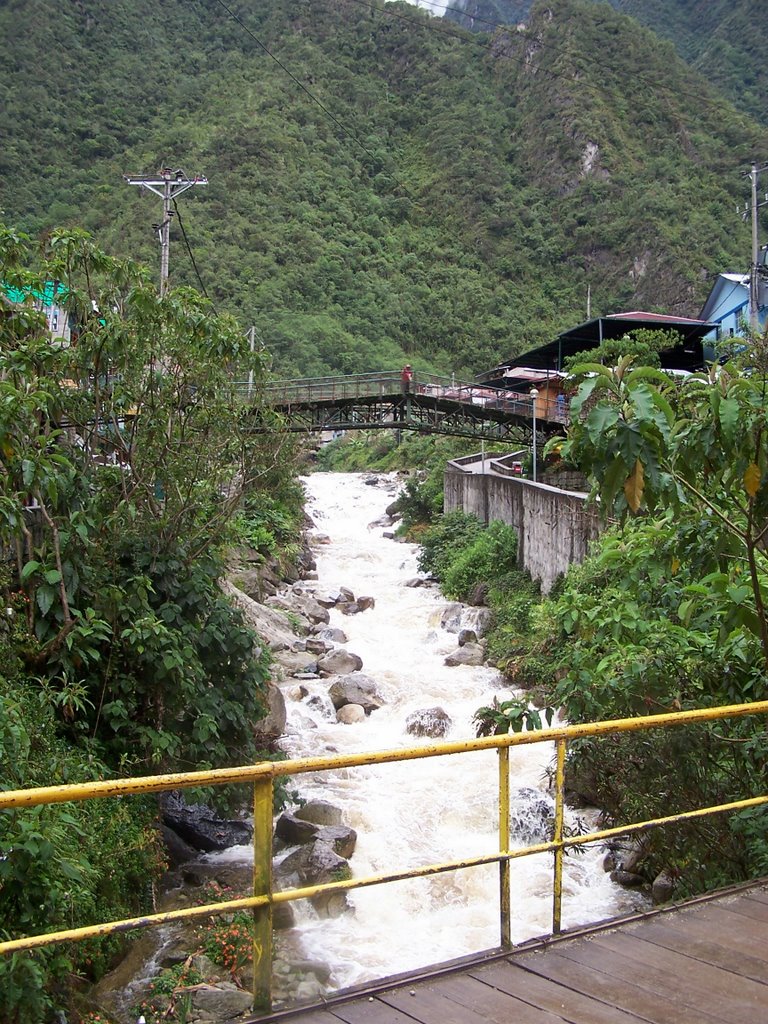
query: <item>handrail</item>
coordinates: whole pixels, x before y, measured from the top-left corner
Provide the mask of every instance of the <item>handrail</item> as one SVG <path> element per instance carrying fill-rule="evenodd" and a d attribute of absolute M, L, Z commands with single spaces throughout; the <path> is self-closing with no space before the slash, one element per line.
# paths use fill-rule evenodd
<path fill-rule="evenodd" d="M 563 396 L 558 400 L 541 394 L 537 399 L 513 390 L 498 388 L 421 371 L 414 373 L 407 392 L 403 391 L 401 372 L 396 369 L 355 374 L 273 380 L 260 387 L 259 393 L 274 405 L 319 402 L 332 402 L 352 399 L 390 396 L 404 393 L 429 398 L 444 399 L 497 409 L 529 419 L 533 418 L 534 401 L 536 418 L 564 424 L 568 422 L 568 405 Z M 233 387 L 245 400 L 256 392 L 252 382 L 236 382 Z"/>
<path fill-rule="evenodd" d="M 510 861 L 546 851 L 554 853 L 552 923 L 552 935 L 561 931 L 563 860 L 566 850 L 623 835 L 629 835 L 672 823 L 768 804 L 768 794 L 572 836 L 563 834 L 566 744 L 577 739 L 684 725 L 768 713 L 768 701 L 751 703 L 552 728 L 537 731 L 383 751 L 258 763 L 241 767 L 0 792 L 0 811 L 55 803 L 161 792 L 172 789 L 251 782 L 254 788 L 254 857 L 253 896 L 239 899 L 9 940 L 0 943 L 0 955 L 68 941 L 75 941 L 250 908 L 254 913 L 253 980 L 254 1010 L 268 1012 L 271 1008 L 272 910 L 274 904 L 494 863 L 500 866 L 500 947 L 511 947 Z M 282 891 L 272 891 L 273 783 L 277 777 L 489 750 L 498 750 L 499 850 L 468 858 Z M 552 840 L 521 848 L 509 847 L 509 752 L 512 747 L 544 742 L 556 744 L 554 833 Z"/>

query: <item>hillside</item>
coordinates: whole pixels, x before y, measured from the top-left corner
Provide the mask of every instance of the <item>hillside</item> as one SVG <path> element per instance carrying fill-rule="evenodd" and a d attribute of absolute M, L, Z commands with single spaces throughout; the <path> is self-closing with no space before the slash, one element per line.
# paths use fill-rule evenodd
<path fill-rule="evenodd" d="M 586 288 L 591 287 L 593 313 L 640 307 L 696 315 L 715 272 L 745 265 L 749 252 L 748 230 L 732 211 L 746 196 L 742 172 L 755 153 L 768 153 L 768 131 L 734 110 L 658 38 L 605 6 L 580 0 L 551 0 L 534 8 L 527 32 L 478 37 L 402 3 L 380 7 L 360 0 L 252 2 L 235 22 L 217 0 L 166 0 L 160 9 L 148 0 L 81 0 L 63 9 L 51 0 L 6 0 L 0 6 L 0 32 L 8 42 L 0 72 L 0 132 L 11 141 L 0 153 L 0 185 L 6 220 L 37 233 L 59 223 L 82 224 L 107 248 L 158 265 L 153 226 L 160 218 L 160 202 L 123 183 L 121 174 L 153 172 L 165 164 L 208 176 L 210 184 L 185 194 L 178 206 L 203 282 L 213 301 L 256 327 L 280 374 L 301 375 L 397 366 L 407 355 L 418 367 L 465 373 L 478 371 L 586 317 Z M 176 224 L 170 256 L 174 283 L 198 284 Z M 41 75 L 40 54 L 52 55 Z"/>
<path fill-rule="evenodd" d="M 723 93 L 737 107 L 763 123 L 768 123 L 768 108 L 764 99 L 768 93 L 768 37 L 760 5 L 751 0 L 603 0 L 616 10 L 632 17 L 664 39 L 671 40 L 680 56 Z M 453 6 L 448 4 L 435 9 L 444 12 L 446 18 L 472 31 L 489 33 L 499 24 L 515 25 L 527 22 L 534 0 L 458 0 Z"/>

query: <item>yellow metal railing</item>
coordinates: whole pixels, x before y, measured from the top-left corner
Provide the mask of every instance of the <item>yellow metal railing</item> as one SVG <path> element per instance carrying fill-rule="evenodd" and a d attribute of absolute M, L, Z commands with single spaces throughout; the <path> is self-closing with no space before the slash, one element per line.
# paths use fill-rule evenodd
<path fill-rule="evenodd" d="M 706 816 L 768 804 L 768 794 L 573 836 L 564 836 L 564 784 L 567 743 L 578 739 L 708 722 L 726 718 L 768 714 L 768 701 L 754 703 L 547 729 L 539 731 L 367 753 L 260 763 L 247 767 L 0 792 L 0 810 L 16 809 L 56 803 L 162 792 L 168 790 L 237 783 L 253 784 L 254 836 L 253 895 L 245 898 L 9 940 L 0 943 L 0 955 L 67 941 L 74 941 L 246 909 L 254 913 L 253 987 L 255 1011 L 268 1012 L 271 1008 L 272 906 L 336 891 L 344 891 L 494 863 L 499 865 L 500 899 L 500 946 L 507 949 L 511 944 L 510 863 L 513 859 L 551 851 L 554 855 L 553 880 L 552 934 L 561 932 L 563 857 L 567 849 Z M 498 750 L 499 850 L 470 858 L 283 891 L 272 891 L 273 784 L 277 777 L 459 754 L 488 749 Z M 554 741 L 556 748 L 554 833 L 552 840 L 525 847 L 510 849 L 509 754 L 510 747 Z"/>

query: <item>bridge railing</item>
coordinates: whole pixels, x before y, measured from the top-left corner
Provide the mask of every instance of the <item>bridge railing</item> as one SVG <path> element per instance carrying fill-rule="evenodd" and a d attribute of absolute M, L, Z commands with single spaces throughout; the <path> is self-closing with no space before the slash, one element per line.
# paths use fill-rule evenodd
<path fill-rule="evenodd" d="M 265 385 L 260 392 L 270 404 L 282 406 L 324 402 L 335 402 L 365 398 L 398 396 L 404 392 L 400 370 L 391 370 L 357 374 L 275 380 Z M 476 383 L 461 381 L 451 377 L 415 371 L 408 389 L 410 394 L 428 398 L 443 399 L 499 410 L 531 420 L 534 412 L 534 399 L 519 392 L 480 385 Z M 537 418 L 551 422 L 568 423 L 568 406 L 566 400 L 540 395 L 536 400 L 535 412 Z M 236 385 L 246 402 L 253 389 L 251 383 L 243 382 Z"/>
<path fill-rule="evenodd" d="M 566 752 L 569 741 L 663 728 L 677 728 L 728 718 L 768 714 L 768 701 L 753 703 L 546 729 L 539 731 L 365 753 L 259 763 L 236 768 L 0 792 L 0 812 L 71 801 L 83 801 L 204 786 L 244 783 L 253 786 L 254 860 L 252 896 L 129 919 L 82 926 L 0 942 L 0 955 L 135 930 L 251 909 L 254 919 L 253 960 L 254 1009 L 263 1013 L 271 1009 L 272 909 L 276 904 L 491 864 L 499 865 L 499 936 L 501 949 L 511 948 L 510 864 L 515 859 L 543 853 L 553 854 L 551 933 L 561 932 L 564 857 L 566 850 L 712 815 L 768 805 L 766 794 L 570 836 L 564 826 Z M 395 866 L 377 875 L 349 878 L 322 884 L 275 891 L 272 879 L 273 789 L 277 778 L 438 757 L 462 755 L 482 750 L 497 750 L 498 848 L 471 856 L 417 866 Z M 552 839 L 524 847 L 510 847 L 510 751 L 517 746 L 542 743 L 555 744 L 554 825 Z"/>

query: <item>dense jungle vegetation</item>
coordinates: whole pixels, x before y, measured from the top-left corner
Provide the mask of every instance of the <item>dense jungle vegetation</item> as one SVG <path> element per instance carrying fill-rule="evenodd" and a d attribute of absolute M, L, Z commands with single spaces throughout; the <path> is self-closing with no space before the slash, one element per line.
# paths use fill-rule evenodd
<path fill-rule="evenodd" d="M 297 539 L 302 513 L 293 446 L 286 435 L 256 433 L 252 421 L 270 416 L 254 402 L 246 411 L 232 387 L 233 377 L 252 370 L 258 391 L 265 369 L 233 317 L 213 314 L 208 303 L 190 290 L 174 290 L 161 300 L 147 270 L 102 253 L 83 232 L 55 232 L 40 250 L 14 231 L 0 226 L 0 276 L 23 293 L 41 292 L 46 281 L 58 281 L 63 301 L 80 326 L 76 345 L 62 346 L 51 339 L 45 317 L 29 304 L 3 306 L 0 318 L 0 730 L 1 786 L 10 789 L 241 764 L 261 758 L 252 727 L 262 716 L 270 662 L 263 644 L 219 590 L 226 544 L 248 543 L 268 554 Z M 49 806 L 4 812 L 0 840 L 0 934 L 5 937 L 136 915 L 152 907 L 153 886 L 165 864 L 154 799 Z M 115 939 L 7 956 L 0 961 L 0 1021 L 41 1023 L 85 981 L 98 976 L 117 946 Z"/>
<path fill-rule="evenodd" d="M 652 33 L 601 3 L 567 0 L 534 5 L 526 29 L 476 35 L 405 4 L 368 5 L 359 0 L 294 0 L 238 7 L 238 23 L 215 0 L 115 3 L 5 0 L 0 6 L 0 31 L 6 41 L 0 71 L 0 129 L 6 141 L 0 154 L 0 185 L 6 218 L 37 235 L 57 226 L 85 226 L 111 254 L 158 264 L 152 224 L 160 220 L 160 200 L 122 182 L 123 173 L 153 173 L 166 164 L 210 179 L 181 198 L 174 221 L 171 264 L 174 283 L 199 285 L 178 227 L 183 224 L 205 287 L 218 308 L 254 325 L 278 375 L 306 375 L 397 367 L 407 357 L 417 368 L 466 373 L 480 371 L 585 318 L 588 288 L 594 314 L 635 307 L 696 316 L 715 273 L 747 266 L 749 230 L 733 212 L 747 198 L 743 172 L 754 157 L 768 151 L 768 134 Z"/>
<path fill-rule="evenodd" d="M 616 362 L 584 364 L 568 437 L 551 441 L 547 456 L 585 472 L 600 503 L 605 529 L 588 560 L 570 570 L 545 599 L 515 564 L 516 539 L 511 528 L 496 522 L 486 529 L 464 513 L 437 514 L 420 530 L 421 566 L 439 579 L 446 596 L 469 601 L 480 590 L 495 614 L 488 649 L 513 686 L 531 690 L 532 706 L 524 697 L 478 710 L 478 727 L 483 733 L 541 726 L 539 707 L 559 708 L 569 722 L 577 723 L 763 700 L 768 696 L 768 568 L 766 558 L 768 446 L 765 433 L 768 393 L 767 334 L 734 361 L 680 382 L 649 366 L 636 365 L 629 350 Z M 768 756 L 763 719 L 744 718 L 712 725 L 575 743 L 569 754 L 568 784 L 619 823 L 762 795 Z M 764 874 L 768 867 L 765 808 L 753 808 L 651 833 L 645 843 L 647 879 L 665 870 L 681 896 Z M 403 497 L 404 511 L 423 521 L 433 499 L 433 482 L 427 479 Z"/>
<path fill-rule="evenodd" d="M 730 101 L 765 124 L 767 116 L 765 97 L 768 86 L 768 41 L 755 22 L 758 10 L 752 0 L 603 0 L 616 10 L 632 17 L 663 38 L 671 41 L 679 55 L 721 90 Z M 488 32 L 500 24 L 518 25 L 528 20 L 533 4 L 532 0 L 460 0 L 452 5 L 434 5 L 437 12 L 445 11 L 445 17 L 473 31 Z"/>

